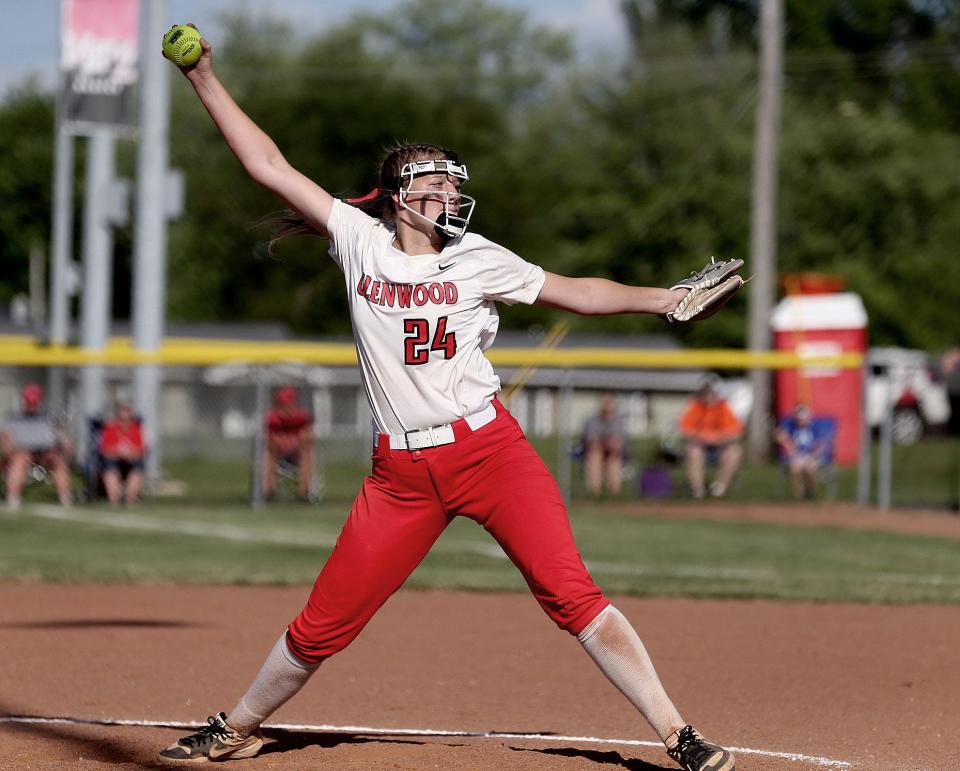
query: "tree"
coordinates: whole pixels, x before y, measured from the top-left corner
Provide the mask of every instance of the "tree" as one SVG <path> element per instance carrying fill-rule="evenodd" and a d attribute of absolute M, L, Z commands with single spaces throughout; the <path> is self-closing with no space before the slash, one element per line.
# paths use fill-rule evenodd
<path fill-rule="evenodd" d="M 32 244 L 47 245 L 51 211 L 51 184 L 52 176 L 54 104 L 52 99 L 31 85 L 9 97 L 0 110 L 0 302 L 8 303 L 14 294 L 26 291 L 28 285 L 29 255 Z"/>
<path fill-rule="evenodd" d="M 786 34 L 785 74 L 788 88 L 805 94 L 816 105 L 850 99 L 875 109 L 883 105 L 896 107 L 904 118 L 919 125 L 960 130 L 960 108 L 953 97 L 960 82 L 957 53 L 960 42 L 960 10 L 955 3 L 938 0 L 785 0 Z M 620 0 L 638 54 L 649 51 L 654 30 L 679 26 L 699 41 L 704 53 L 732 46 L 756 47 L 759 0 L 630 0 Z"/>
<path fill-rule="evenodd" d="M 573 58 L 568 38 L 532 24 L 524 14 L 485 0 L 407 0 L 385 16 L 363 13 L 317 36 L 300 37 L 287 25 L 241 14 L 229 17 L 222 40 L 214 40 L 217 69 L 243 108 L 269 132 L 294 165 L 341 197 L 369 191 L 380 151 L 397 140 L 429 141 L 458 148 L 470 168 L 469 193 L 478 199 L 474 229 L 548 269 L 573 275 L 601 275 L 636 284 L 668 285 L 710 258 L 748 254 L 750 169 L 755 91 L 755 0 L 636 0 L 622 3 L 635 46 L 623 68 L 588 68 Z M 781 152 L 780 268 L 837 272 L 867 300 L 873 342 L 935 349 L 956 343 L 960 297 L 950 280 L 960 228 L 960 101 L 954 99 L 958 21 L 954 5 L 932 0 L 788 0 L 788 49 Z M 188 211 L 171 229 L 168 296 L 171 317 L 178 320 L 282 320 L 303 333 L 348 333 L 342 276 L 325 256 L 326 241 L 306 238 L 287 239 L 269 254 L 270 225 L 260 221 L 281 207 L 271 195 L 250 182 L 185 82 L 175 79 L 170 162 L 188 171 Z M 49 242 L 54 98 L 30 86 L 0 105 L 0 301 L 27 288 L 27 256 L 32 241 Z M 745 304 L 737 301 L 707 323 L 669 330 L 692 346 L 743 345 Z M 662 322 L 641 315 L 607 319 L 567 318 L 575 329 L 663 331 Z M 115 311 L 126 313 L 130 227 L 116 233 Z M 555 311 L 523 306 L 504 316 L 505 327 L 549 323 Z M 121 173 L 133 173 L 132 146 L 120 150 Z"/>
<path fill-rule="evenodd" d="M 261 20 L 255 36 L 248 16 L 232 16 L 224 41 L 216 43 L 217 67 L 242 106 L 275 140 L 292 164 L 339 196 L 370 190 L 379 150 L 399 140 L 429 141 L 457 148 L 470 162 L 473 193 L 484 201 L 475 220 L 492 237 L 510 230 L 511 182 L 525 170 L 509 168 L 497 160 L 498 149 L 510 146 L 520 111 L 546 89 L 551 65 L 570 55 L 564 38 L 530 26 L 523 15 L 484 2 L 416 0 L 394 10 L 389 25 L 377 16 L 359 16 L 315 38 L 299 42 L 282 24 L 263 36 Z M 277 210 L 278 202 L 249 182 L 188 90 L 181 87 L 175 106 L 174 160 L 202 182 L 191 184 L 188 217 L 176 228 L 171 251 L 171 310 L 177 317 L 235 318 L 239 311 L 247 318 L 282 318 L 300 331 L 347 332 L 349 325 L 340 275 L 324 256 L 325 243 L 297 238 L 280 245 L 272 257 L 264 247 L 270 228 L 250 229 L 257 216 Z M 277 49 L 287 52 L 277 60 Z"/>
<path fill-rule="evenodd" d="M 842 108 L 829 115 L 810 115 L 792 105 L 787 109 L 792 116 L 784 131 L 781 254 L 780 267 L 783 272 L 817 270 L 844 275 L 849 287 L 862 295 L 869 313 L 871 342 L 940 350 L 955 345 L 960 327 L 960 285 L 944 278 L 955 273 L 957 236 L 960 232 L 960 137 L 946 132 L 922 130 L 891 112 L 878 115 Z"/>
<path fill-rule="evenodd" d="M 848 2 L 819 0 L 787 3 L 788 45 L 781 153 L 780 271 L 835 271 L 864 296 L 870 314 L 872 342 L 937 349 L 954 343 L 959 325 L 953 286 L 941 288 L 950 299 L 928 314 L 923 301 L 951 269 L 954 238 L 960 223 L 957 129 L 949 111 L 955 109 L 952 99 L 941 109 L 913 109 L 927 96 L 932 103 L 940 87 L 919 74 L 917 51 L 934 52 L 933 46 L 955 39 L 956 11 L 936 2 Z M 707 101 L 728 93 L 739 76 L 745 98 L 754 90 L 752 69 L 738 65 L 753 46 L 757 2 L 661 1 L 651 15 L 642 2 L 623 2 L 635 42 L 634 65 L 629 71 L 635 90 L 624 88 L 618 95 L 627 111 L 643 115 L 635 94 L 652 91 L 671 72 L 678 76 L 669 87 L 679 98 L 659 111 L 658 120 L 677 126 L 672 143 L 695 131 L 692 88 L 704 79 L 703 66 L 708 61 L 718 85 Z M 744 203 L 745 167 L 716 161 L 703 167 L 709 208 L 718 209 L 717 195 Z M 715 113 L 703 112 L 704 147 L 726 147 L 724 154 L 749 146 L 748 125 L 733 126 L 715 122 Z M 741 212 L 728 209 L 732 254 L 745 254 L 746 204 Z M 689 213 L 696 196 L 669 182 L 672 210 Z M 721 16 L 728 41 L 719 47 L 707 28 Z M 703 209 L 698 210 L 685 226 L 696 232 L 704 227 Z M 669 38 L 672 59 L 649 55 Z M 956 71 L 942 62 L 949 84 Z M 682 154 L 673 155 L 679 169 L 685 164 Z M 688 152 L 704 152 L 688 142 Z M 951 321 L 941 323 L 945 307 Z M 725 324 L 734 314 L 723 313 Z"/>

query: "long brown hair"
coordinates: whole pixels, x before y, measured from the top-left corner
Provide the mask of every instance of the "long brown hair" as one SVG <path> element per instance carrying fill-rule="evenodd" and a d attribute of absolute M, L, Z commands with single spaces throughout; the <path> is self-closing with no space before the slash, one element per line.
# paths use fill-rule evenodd
<path fill-rule="evenodd" d="M 385 151 L 379 167 L 377 186 L 363 197 L 345 199 L 347 203 L 353 205 L 371 215 L 387 222 L 395 222 L 396 210 L 389 193 L 399 190 L 401 168 L 408 163 L 421 160 L 446 159 L 459 163 L 459 157 L 455 151 L 437 145 L 426 143 L 396 143 Z M 286 236 L 297 235 L 323 236 L 318 231 L 293 210 L 287 210 L 268 220 L 279 227 L 268 243 L 269 251 L 280 240 Z"/>

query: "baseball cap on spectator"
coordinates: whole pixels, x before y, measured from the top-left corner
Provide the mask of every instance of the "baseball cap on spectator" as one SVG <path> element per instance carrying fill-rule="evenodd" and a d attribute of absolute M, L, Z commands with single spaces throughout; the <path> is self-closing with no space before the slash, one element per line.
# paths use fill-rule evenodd
<path fill-rule="evenodd" d="M 21 398 L 25 406 L 36 407 L 42 403 L 43 399 L 43 389 L 41 385 L 37 383 L 28 383 L 21 390 Z"/>
<path fill-rule="evenodd" d="M 289 386 L 285 386 L 278 389 L 275 395 L 275 401 L 278 406 L 294 406 L 297 402 L 297 393 L 295 388 Z"/>

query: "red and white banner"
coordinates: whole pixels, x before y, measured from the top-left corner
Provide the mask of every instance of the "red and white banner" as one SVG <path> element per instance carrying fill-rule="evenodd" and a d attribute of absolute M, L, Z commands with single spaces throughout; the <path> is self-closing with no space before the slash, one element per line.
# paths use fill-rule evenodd
<path fill-rule="evenodd" d="M 61 0 L 61 93 L 60 116 L 61 126 L 73 133 L 86 133 L 95 128 L 111 128 L 124 133 L 132 131 L 135 125 L 135 105 L 134 88 L 138 78 L 138 28 L 139 0 Z"/>

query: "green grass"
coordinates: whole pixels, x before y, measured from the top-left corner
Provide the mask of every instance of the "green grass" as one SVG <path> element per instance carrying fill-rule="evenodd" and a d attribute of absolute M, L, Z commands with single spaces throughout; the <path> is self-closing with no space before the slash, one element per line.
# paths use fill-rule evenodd
<path fill-rule="evenodd" d="M 310 584 L 330 551 L 368 464 L 359 441 L 326 447 L 326 499 L 318 507 L 283 502 L 255 511 L 248 506 L 250 469 L 242 454 L 210 453 L 165 462 L 165 477 L 185 484 L 186 494 L 179 498 L 154 498 L 134 509 L 113 510 L 101 505 L 78 506 L 72 519 L 51 518 L 60 513 L 49 485 L 32 485 L 21 512 L 0 514 L 0 580 Z M 620 505 L 595 504 L 584 499 L 576 465 L 571 519 L 581 551 L 598 583 L 608 592 L 638 595 L 745 597 L 871 602 L 960 602 L 960 540 L 833 528 L 632 515 Z M 470 521 L 456 521 L 408 581 L 409 587 L 526 591 L 522 579 L 487 534 Z M 960 442 L 935 439 L 910 448 L 895 448 L 894 505 L 956 500 Z M 729 496 L 732 501 L 784 500 L 786 487 L 776 465 L 744 468 Z M 856 469 L 840 469 L 838 500 L 852 500 L 856 483 Z M 558 459 L 555 442 L 536 442 L 550 466 Z M 637 445 L 633 456 L 641 465 L 652 458 L 653 448 Z M 682 489 L 681 471 L 674 469 L 675 487 Z M 630 484 L 621 499 L 636 500 Z"/>
<path fill-rule="evenodd" d="M 928 438 L 914 446 L 894 446 L 892 462 L 892 505 L 897 506 L 928 506 L 956 508 L 960 501 L 960 438 Z"/>
<path fill-rule="evenodd" d="M 607 592 L 637 595 L 766 598 L 870 602 L 960 602 L 960 540 L 821 527 L 797 527 L 755 522 L 694 520 L 620 513 L 605 507 L 577 505 L 570 514 L 581 552 L 598 582 Z M 350 505 L 339 502 L 316 506 L 277 504 L 257 511 L 237 504 L 182 505 L 171 501 L 115 511 L 103 506 L 78 507 L 71 515 L 77 519 L 56 519 L 63 512 L 56 506 L 27 504 L 19 512 L 0 514 L 0 577 L 5 580 L 311 584 L 331 548 Z M 409 587 L 525 591 L 524 583 L 487 534 L 472 522 L 458 520 L 451 526 L 407 583 Z"/>
<path fill-rule="evenodd" d="M 955 437 L 932 436 L 913 446 L 893 446 L 891 500 L 893 507 L 942 509 L 957 510 L 960 506 L 960 439 Z M 727 497 L 732 501 L 752 502 L 790 499 L 789 485 L 778 463 L 746 464 L 738 474 Z M 842 501 L 853 501 L 857 498 L 858 466 L 844 466 L 837 469 L 835 499 Z M 639 439 L 632 442 L 631 451 L 633 465 L 638 468 L 655 463 L 659 446 L 656 441 Z M 555 439 L 535 439 L 533 443 L 550 466 L 555 469 L 557 457 L 557 443 Z M 681 497 L 686 487 L 682 466 L 670 466 L 674 488 Z M 877 441 L 873 441 L 871 499 L 876 500 L 876 480 L 878 472 L 878 458 Z M 573 497 L 586 497 L 579 466 L 574 465 Z M 621 499 L 636 499 L 638 486 L 635 480 L 626 482 Z"/>

